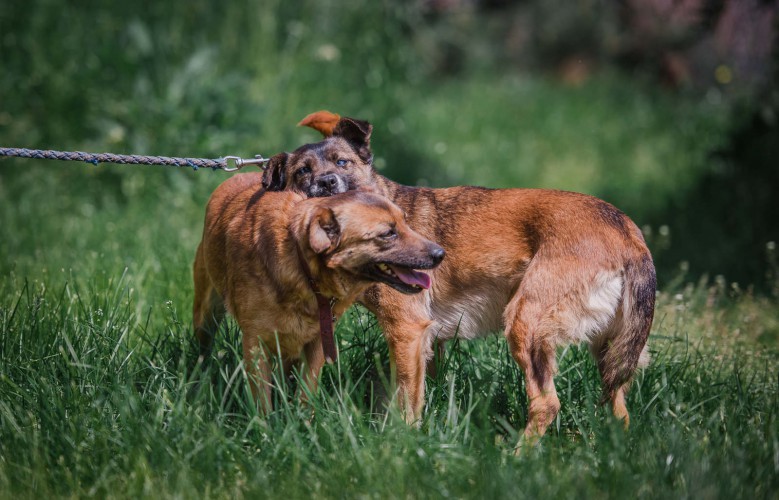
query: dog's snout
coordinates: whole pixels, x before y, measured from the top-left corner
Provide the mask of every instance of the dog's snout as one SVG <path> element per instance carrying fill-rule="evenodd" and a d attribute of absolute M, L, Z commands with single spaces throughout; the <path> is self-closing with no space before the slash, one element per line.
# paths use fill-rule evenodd
<path fill-rule="evenodd" d="M 309 190 L 309 196 L 313 197 L 328 196 L 344 192 L 348 189 L 346 181 L 336 174 L 330 173 L 317 178 L 311 183 Z"/>
<path fill-rule="evenodd" d="M 434 263 L 434 265 L 438 265 L 442 261 L 446 254 L 445 250 L 441 247 L 437 245 L 433 245 L 430 249 L 429 254 Z"/>
<path fill-rule="evenodd" d="M 338 185 L 339 181 L 338 177 L 334 174 L 329 174 L 321 177 L 316 181 L 319 187 L 324 190 L 333 191 L 336 186 Z"/>

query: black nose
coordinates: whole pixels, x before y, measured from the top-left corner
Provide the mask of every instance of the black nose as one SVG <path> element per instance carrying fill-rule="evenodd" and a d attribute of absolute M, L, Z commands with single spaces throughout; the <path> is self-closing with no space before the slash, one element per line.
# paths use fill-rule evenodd
<path fill-rule="evenodd" d="M 317 185 L 320 189 L 328 191 L 333 191 L 337 187 L 339 179 L 336 174 L 327 174 L 317 179 L 316 182 Z"/>
<path fill-rule="evenodd" d="M 441 246 L 436 245 L 431 248 L 430 252 L 430 256 L 433 260 L 435 265 L 437 265 L 442 261 L 446 254 L 445 250 Z"/>

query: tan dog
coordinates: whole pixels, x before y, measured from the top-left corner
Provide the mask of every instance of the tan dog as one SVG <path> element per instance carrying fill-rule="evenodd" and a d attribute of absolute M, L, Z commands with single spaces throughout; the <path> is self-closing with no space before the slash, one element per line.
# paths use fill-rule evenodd
<path fill-rule="evenodd" d="M 443 245 L 448 259 L 433 272 L 434 284 L 427 292 L 408 297 L 386 287 L 372 287 L 359 299 L 376 314 L 385 334 L 396 369 L 397 385 L 410 421 L 419 417 L 423 406 L 425 363 L 432 357 L 432 339 L 471 338 L 499 329 L 505 333 L 512 355 L 524 372 L 530 409 L 525 436 L 541 436 L 561 408 L 553 380 L 556 370 L 555 347 L 573 342 L 589 342 L 602 377 L 604 400 L 610 400 L 615 417 L 630 422 L 624 398 L 635 370 L 649 362 L 645 347 L 653 319 L 656 287 L 654 264 L 639 229 L 626 215 L 602 200 L 577 193 L 535 189 L 490 189 L 471 187 L 433 189 L 402 186 L 377 174 L 371 165 L 370 137 L 372 128 L 369 123 L 319 111 L 300 122 L 321 131 L 327 139 L 272 158 L 262 182 L 271 190 L 289 190 L 313 195 L 309 186 L 323 184 L 376 192 L 388 197 L 407 212 L 410 227 Z"/>
<path fill-rule="evenodd" d="M 210 352 L 214 335 L 226 310 L 234 316 L 243 333 L 243 352 L 253 394 L 262 411 L 270 409 L 271 360 L 279 351 L 286 372 L 303 356 L 305 360 L 304 384 L 314 391 L 324 359 L 320 334 L 319 310 L 313 287 L 323 296 L 334 301 L 333 312 L 337 317 L 369 286 L 378 282 L 385 283 L 404 294 L 417 293 L 430 286 L 430 276 L 414 269 L 431 269 L 444 258 L 444 251 L 409 228 L 400 209 L 388 200 L 378 195 L 354 191 L 333 197 L 309 199 L 293 192 L 265 192 L 261 187 L 261 173 L 235 175 L 216 189 L 207 206 L 203 238 L 198 248 L 194 264 L 195 296 L 193 310 L 195 332 L 204 356 Z"/>

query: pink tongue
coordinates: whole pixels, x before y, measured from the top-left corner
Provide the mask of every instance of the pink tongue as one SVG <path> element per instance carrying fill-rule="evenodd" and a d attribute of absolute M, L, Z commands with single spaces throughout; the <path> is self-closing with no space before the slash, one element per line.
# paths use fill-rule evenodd
<path fill-rule="evenodd" d="M 400 280 L 409 285 L 417 285 L 425 289 L 429 289 L 431 284 L 431 278 L 425 273 L 411 269 L 398 267 L 390 265 L 390 267 Z"/>

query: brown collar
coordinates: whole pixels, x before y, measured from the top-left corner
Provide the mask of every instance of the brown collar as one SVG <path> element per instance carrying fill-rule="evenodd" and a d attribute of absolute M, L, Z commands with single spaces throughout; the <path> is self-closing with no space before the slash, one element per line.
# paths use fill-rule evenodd
<path fill-rule="evenodd" d="M 317 301 L 320 332 L 325 360 L 328 362 L 334 362 L 337 358 L 338 354 L 334 339 L 334 316 L 332 306 L 335 299 L 329 299 L 321 293 L 318 286 L 312 276 L 310 268 L 304 257 L 299 245 L 296 242 L 295 246 L 300 264 L 311 288 L 315 295 Z"/>

